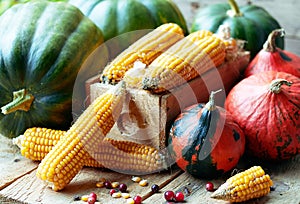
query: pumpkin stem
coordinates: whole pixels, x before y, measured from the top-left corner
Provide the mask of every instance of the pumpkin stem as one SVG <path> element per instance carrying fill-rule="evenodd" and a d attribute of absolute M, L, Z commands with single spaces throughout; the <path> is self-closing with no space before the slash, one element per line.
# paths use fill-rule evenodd
<path fill-rule="evenodd" d="M 289 86 L 293 85 L 291 84 L 293 83 L 284 79 L 276 79 L 272 81 L 270 85 L 270 91 L 273 93 L 277 94 L 281 92 L 281 87 L 283 84 Z"/>
<path fill-rule="evenodd" d="M 34 99 L 34 96 L 31 94 L 27 93 L 26 89 L 23 89 L 13 92 L 13 100 L 9 103 L 2 107 L 1 106 L 2 113 L 6 115 L 7 114 L 14 112 L 18 110 L 29 111 L 29 110 Z"/>
<path fill-rule="evenodd" d="M 216 109 L 215 100 L 215 94 L 220 92 L 223 90 L 221 89 L 220 89 L 216 91 L 211 91 L 209 98 L 209 100 L 207 104 L 206 102 L 205 108 L 209 110 L 210 111 L 212 111 Z"/>
<path fill-rule="evenodd" d="M 235 0 L 228 0 L 228 2 L 231 8 L 232 9 L 227 11 L 227 15 L 231 16 L 229 17 L 241 16 L 243 15 L 240 11 L 239 7 Z"/>
<path fill-rule="evenodd" d="M 283 37 L 285 34 L 285 30 L 281 28 L 282 29 L 276 29 L 271 32 L 268 36 L 268 38 L 266 42 L 264 43 L 263 48 L 266 51 L 271 52 L 275 52 L 277 50 L 275 42 L 277 36 Z"/>

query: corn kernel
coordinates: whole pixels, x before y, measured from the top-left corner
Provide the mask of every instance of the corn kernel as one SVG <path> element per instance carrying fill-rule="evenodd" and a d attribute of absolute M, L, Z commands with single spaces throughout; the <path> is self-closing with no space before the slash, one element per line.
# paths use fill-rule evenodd
<path fill-rule="evenodd" d="M 88 195 L 83 195 L 82 197 L 81 195 L 81 200 L 85 202 L 87 202 L 89 197 Z"/>
<path fill-rule="evenodd" d="M 148 181 L 144 179 L 140 181 L 139 184 L 140 186 L 144 187 L 148 185 Z"/>
<path fill-rule="evenodd" d="M 140 177 L 134 176 L 132 177 L 132 181 L 137 182 L 137 183 L 141 181 L 142 179 Z"/>
<path fill-rule="evenodd" d="M 112 182 L 111 184 L 112 188 L 118 188 L 119 186 L 119 182 Z"/>
<path fill-rule="evenodd" d="M 112 194 L 113 199 L 114 198 L 118 198 L 122 197 L 122 196 L 121 192 L 116 192 Z"/>
<path fill-rule="evenodd" d="M 129 198 L 126 200 L 127 204 L 135 204 L 135 202 L 133 198 Z"/>
<path fill-rule="evenodd" d="M 126 199 L 130 198 L 131 197 L 129 193 L 121 193 L 121 196 Z"/>

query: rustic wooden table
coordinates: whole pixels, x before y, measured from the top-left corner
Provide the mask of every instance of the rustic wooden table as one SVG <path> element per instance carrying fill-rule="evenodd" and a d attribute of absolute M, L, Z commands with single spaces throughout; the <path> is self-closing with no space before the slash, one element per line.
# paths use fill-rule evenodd
<path fill-rule="evenodd" d="M 126 183 L 129 191 L 131 195 L 140 194 L 144 199 L 143 203 L 166 203 L 163 198 L 163 191 L 170 189 L 175 191 L 181 190 L 185 187 L 189 189 L 191 194 L 185 199 L 187 203 L 228 203 L 208 198 L 212 193 L 205 191 L 205 184 L 207 180 L 193 178 L 175 167 L 156 174 L 141 176 L 149 181 L 148 187 L 142 187 L 131 181 L 131 176 L 118 173 L 108 170 L 89 168 L 84 168 L 66 188 L 60 192 L 55 192 L 45 186 L 35 175 L 38 163 L 26 159 L 21 156 L 17 147 L 12 144 L 12 141 L 0 135 L 0 203 L 38 203 L 49 204 L 84 203 L 81 201 L 73 201 L 74 195 L 83 195 L 88 194 L 93 191 L 97 193 L 99 198 L 99 203 L 126 203 L 125 198 L 116 199 L 112 199 L 106 188 L 97 188 L 96 183 L 100 178 L 104 178 Z M 237 169 L 244 169 L 252 165 L 261 164 L 268 174 L 269 173 L 274 182 L 275 190 L 265 197 L 246 202 L 250 204 L 256 203 L 277 204 L 285 203 L 288 204 L 300 204 L 300 155 L 289 161 L 276 164 L 269 163 L 265 163 L 249 158 L 243 158 Z M 286 49 L 299 55 L 300 57 L 300 26 L 298 22 L 300 18 L 300 14 L 297 9 L 300 5 L 299 0 L 288 0 L 283 2 L 279 0 L 253 0 L 252 2 L 265 8 L 275 17 L 286 31 Z M 221 0 L 174 0 L 183 12 L 189 24 L 190 24 L 197 8 L 218 2 L 225 2 Z M 160 193 L 154 194 L 151 193 L 150 186 L 155 183 L 161 187 Z M 211 181 L 217 186 L 224 182 L 226 177 Z M 238 0 L 238 4 L 243 4 L 247 1 Z"/>

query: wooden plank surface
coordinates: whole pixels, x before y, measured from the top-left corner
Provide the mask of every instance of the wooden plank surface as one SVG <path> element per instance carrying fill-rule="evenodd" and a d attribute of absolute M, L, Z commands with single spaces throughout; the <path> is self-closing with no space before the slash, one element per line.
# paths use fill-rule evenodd
<path fill-rule="evenodd" d="M 163 192 L 166 190 L 181 190 L 185 187 L 191 188 L 191 195 L 186 198 L 186 203 L 227 203 L 225 202 L 213 200 L 209 198 L 211 193 L 206 191 L 203 187 L 207 180 L 201 179 L 195 179 L 187 174 L 175 169 L 157 174 L 150 175 L 143 177 L 150 181 L 150 185 L 157 182 L 162 188 L 160 193 L 151 195 L 149 186 L 145 188 L 137 186 L 136 184 L 131 182 L 131 176 L 117 173 L 112 171 L 88 168 L 84 168 L 80 173 L 64 191 L 60 192 L 54 192 L 48 188 L 39 180 L 35 176 L 36 163 L 22 157 L 17 148 L 13 146 L 11 140 L 7 139 L 0 135 L 0 203 L 6 204 L 37 203 L 49 204 L 56 203 L 84 203 L 79 201 L 73 202 L 72 199 L 77 194 L 84 195 L 96 190 L 100 197 L 99 203 L 126 203 L 125 199 L 111 199 L 106 189 L 95 188 L 95 183 L 99 178 L 104 177 L 108 179 L 117 180 L 128 184 L 132 195 L 137 194 L 141 194 L 145 199 L 142 203 L 166 203 L 163 198 Z M 300 155 L 293 160 L 276 164 L 263 163 L 258 161 L 246 159 L 239 164 L 241 168 L 245 167 L 244 161 L 247 165 L 254 164 L 261 164 L 271 176 L 275 184 L 275 189 L 266 197 L 248 202 L 248 204 L 283 204 L 300 204 Z M 298 22 L 300 15 L 299 9 L 300 1 L 296 0 L 288 0 L 284 1 L 276 0 L 253 0 L 252 2 L 267 9 L 279 22 L 286 31 L 286 49 L 299 55 L 300 57 L 300 25 Z M 190 25 L 197 8 L 218 2 L 224 2 L 224 0 L 174 0 L 179 6 Z M 216 187 L 225 181 L 226 177 L 213 181 Z M 246 0 L 237 0 L 240 5 L 245 4 Z"/>

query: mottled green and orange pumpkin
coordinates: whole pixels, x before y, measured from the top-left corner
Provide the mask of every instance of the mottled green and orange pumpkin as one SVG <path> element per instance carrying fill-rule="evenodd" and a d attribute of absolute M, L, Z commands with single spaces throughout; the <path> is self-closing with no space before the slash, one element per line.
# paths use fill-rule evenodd
<path fill-rule="evenodd" d="M 209 102 L 206 104 L 201 103 L 193 105 L 183 110 L 174 121 L 170 130 L 168 149 L 172 158 L 180 168 L 197 178 L 215 178 L 233 169 L 237 164 L 244 152 L 245 148 L 245 141 L 244 134 L 238 125 L 233 120 L 230 114 L 220 107 L 215 105 L 214 98 L 215 92 L 212 92 Z"/>
<path fill-rule="evenodd" d="M 283 72 L 267 71 L 249 76 L 241 81 L 230 90 L 225 102 L 225 107 L 231 114 L 234 119 L 245 133 L 246 141 L 246 150 L 247 154 L 266 160 L 276 160 L 278 161 L 291 158 L 300 153 L 300 79 L 294 75 Z"/>

